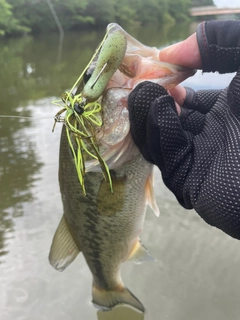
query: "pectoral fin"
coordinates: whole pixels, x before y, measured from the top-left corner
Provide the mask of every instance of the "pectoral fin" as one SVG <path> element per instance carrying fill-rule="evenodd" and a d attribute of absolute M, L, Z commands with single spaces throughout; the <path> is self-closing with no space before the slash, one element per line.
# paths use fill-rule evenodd
<path fill-rule="evenodd" d="M 136 263 L 141 263 L 144 261 L 154 261 L 154 259 L 149 253 L 146 247 L 141 243 L 139 239 L 137 239 L 128 258 L 128 261 L 133 261 Z"/>
<path fill-rule="evenodd" d="M 160 212 L 158 207 L 156 201 L 154 193 L 153 182 L 153 171 L 149 176 L 146 182 L 145 191 L 146 196 L 146 200 L 148 204 L 151 208 L 157 217 L 160 215 Z"/>
<path fill-rule="evenodd" d="M 72 237 L 69 231 L 64 215 L 63 216 L 55 233 L 52 243 L 49 256 L 49 261 L 52 266 L 57 270 L 59 271 L 63 271 L 76 257 L 80 251 Z"/>

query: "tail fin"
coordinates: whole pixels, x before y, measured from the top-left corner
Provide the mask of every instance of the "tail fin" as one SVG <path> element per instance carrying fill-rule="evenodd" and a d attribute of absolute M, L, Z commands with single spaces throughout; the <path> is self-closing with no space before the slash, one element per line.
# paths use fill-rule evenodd
<path fill-rule="evenodd" d="M 131 306 L 137 309 L 142 312 L 146 311 L 143 305 L 126 287 L 122 287 L 121 289 L 117 289 L 116 291 L 108 291 L 98 288 L 93 284 L 92 297 L 93 297 L 92 301 L 95 306 L 101 308 L 99 309 L 107 310 L 111 309 L 115 306 L 119 304 L 126 304 Z"/>

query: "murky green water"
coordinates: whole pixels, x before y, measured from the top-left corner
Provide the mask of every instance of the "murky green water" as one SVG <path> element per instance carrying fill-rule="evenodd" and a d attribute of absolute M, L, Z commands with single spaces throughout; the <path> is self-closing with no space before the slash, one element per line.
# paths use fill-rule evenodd
<path fill-rule="evenodd" d="M 57 35 L 40 36 L 36 38 L 27 37 L 0 42 L 0 115 L 32 116 L 32 120 L 15 118 L 0 118 L 0 316 L 0 320 L 59 320 L 126 319 L 142 319 L 141 315 L 122 308 L 115 310 L 115 314 L 101 313 L 97 315 L 97 310 L 91 304 L 91 275 L 81 254 L 62 274 L 56 271 L 48 264 L 48 255 L 53 235 L 62 214 L 62 208 L 57 177 L 59 140 L 61 125 L 57 125 L 55 132 L 51 133 L 53 118 L 58 109 L 50 102 L 71 86 L 87 63 L 104 34 L 104 29 L 97 32 L 85 32 L 65 35 L 62 50 Z M 161 214 L 157 219 L 149 210 L 142 235 L 142 240 L 157 261 L 138 265 L 129 262 L 122 265 L 122 276 L 125 283 L 143 303 L 147 310 L 145 320 L 165 319 L 178 320 L 238 320 L 240 312 L 240 243 L 221 232 L 205 224 L 194 211 L 187 211 L 180 207 L 174 197 L 163 185 L 159 172 L 155 172 L 155 189 Z M 165 46 L 185 38 L 193 31 L 193 27 L 185 25 L 171 28 L 133 29 L 128 31 L 143 43 L 160 47 Z M 224 88 L 229 82 L 233 75 L 218 76 L 198 73 L 184 84 L 197 88 Z"/>

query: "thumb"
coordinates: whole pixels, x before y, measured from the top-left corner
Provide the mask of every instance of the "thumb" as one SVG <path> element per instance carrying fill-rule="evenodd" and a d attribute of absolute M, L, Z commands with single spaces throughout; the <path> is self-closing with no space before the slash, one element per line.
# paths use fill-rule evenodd
<path fill-rule="evenodd" d="M 160 51 L 159 56 L 159 60 L 170 63 L 190 68 L 195 69 L 201 69 L 202 67 L 202 63 L 199 49 L 196 34 L 196 32 L 189 37 L 185 40 L 168 47 Z"/>

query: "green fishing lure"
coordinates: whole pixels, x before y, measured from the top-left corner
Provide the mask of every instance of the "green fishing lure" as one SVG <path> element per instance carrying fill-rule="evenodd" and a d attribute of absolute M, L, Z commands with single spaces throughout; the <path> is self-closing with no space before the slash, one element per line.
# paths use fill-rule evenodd
<path fill-rule="evenodd" d="M 86 195 L 84 182 L 85 170 L 85 160 L 84 153 L 89 157 L 98 160 L 101 167 L 104 178 L 109 184 L 111 192 L 113 191 L 112 181 L 110 171 L 107 164 L 100 153 L 98 144 L 96 140 L 96 133 L 102 126 L 102 107 L 98 100 L 103 92 L 112 76 L 121 64 L 125 54 L 127 46 L 127 40 L 124 34 L 121 30 L 116 30 L 112 31 L 110 28 L 89 63 L 75 83 L 70 91 L 63 94 L 61 100 L 52 101 L 56 105 L 62 107 L 62 101 L 64 104 L 63 108 L 55 115 L 54 119 L 53 132 L 57 122 L 62 122 L 65 126 L 68 140 L 72 153 L 77 173 L 84 195 Z M 82 92 L 78 94 L 73 94 L 73 91 L 82 83 L 84 75 L 90 65 L 98 54 L 98 59 L 94 71 L 87 83 L 83 88 Z M 64 116 L 61 115 L 65 112 Z"/>

